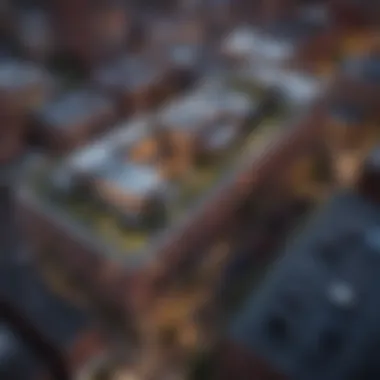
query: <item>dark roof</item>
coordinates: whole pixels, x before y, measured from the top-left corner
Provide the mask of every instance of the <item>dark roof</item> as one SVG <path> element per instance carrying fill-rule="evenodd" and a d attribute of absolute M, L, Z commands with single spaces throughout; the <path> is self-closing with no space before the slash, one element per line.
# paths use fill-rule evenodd
<path fill-rule="evenodd" d="M 294 41 L 298 41 L 314 35 L 321 29 L 321 26 L 315 24 L 301 19 L 291 19 L 289 20 L 282 20 L 277 22 L 273 24 L 268 27 L 267 32 L 272 36 L 287 40 Z"/>
<path fill-rule="evenodd" d="M 341 67 L 342 71 L 348 75 L 357 79 L 360 79 L 369 82 L 380 83 L 380 59 L 377 55 L 373 55 L 365 58 L 355 57 L 343 61 Z"/>
<path fill-rule="evenodd" d="M 62 128 L 68 127 L 72 127 L 74 123 L 86 122 L 93 117 L 98 115 L 106 110 L 112 110 L 113 104 L 111 100 L 104 94 L 90 88 L 80 88 L 63 94 L 59 97 L 48 102 L 38 111 L 38 117 L 49 125 Z"/>
<path fill-rule="evenodd" d="M 367 58 L 368 59 L 364 62 L 363 71 L 363 75 L 364 79 L 378 83 L 380 82 L 380 57 L 376 56 L 374 56 Z"/>
<path fill-rule="evenodd" d="M 230 331 L 230 338 L 263 357 L 272 365 L 294 379 L 315 379 L 334 380 L 347 379 L 351 371 L 364 365 L 364 358 L 374 336 L 380 338 L 380 328 L 378 322 L 380 315 L 380 300 L 378 296 L 380 281 L 378 274 L 380 267 L 380 207 L 372 204 L 352 193 L 343 192 L 333 197 L 313 219 L 302 235 L 288 247 L 265 281 L 261 289 L 254 291 L 241 312 L 233 322 Z"/>
<path fill-rule="evenodd" d="M 330 110 L 330 115 L 334 118 L 340 121 L 344 122 L 348 124 L 358 124 L 362 123 L 365 118 L 365 109 L 359 105 L 353 104 L 346 102 L 341 103 L 333 104 Z"/>

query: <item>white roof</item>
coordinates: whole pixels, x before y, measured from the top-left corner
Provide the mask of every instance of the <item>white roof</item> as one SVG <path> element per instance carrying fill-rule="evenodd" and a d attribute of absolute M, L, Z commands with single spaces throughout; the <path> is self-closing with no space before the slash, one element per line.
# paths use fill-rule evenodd
<path fill-rule="evenodd" d="M 208 145 L 213 149 L 223 148 L 225 146 L 232 140 L 233 140 L 237 133 L 236 126 L 231 124 L 228 124 L 224 125 L 218 126 L 217 130 L 213 133 L 212 133 L 208 139 Z"/>
<path fill-rule="evenodd" d="M 147 116 L 120 123 L 119 125 L 104 137 L 78 150 L 71 155 L 66 163 L 71 170 L 82 172 L 91 171 L 97 168 L 108 159 L 114 150 L 120 147 L 127 147 L 134 142 L 140 139 L 149 132 L 149 124 L 150 118 Z"/>
<path fill-rule="evenodd" d="M 196 64 L 199 58 L 200 54 L 200 47 L 196 45 L 184 44 L 177 44 L 170 47 L 170 51 L 169 51 L 171 58 L 175 64 L 182 65 L 192 65 Z"/>
<path fill-rule="evenodd" d="M 17 89 L 21 88 L 25 86 L 33 85 L 38 83 L 45 79 L 45 72 L 37 66 L 24 62 L 13 60 L 8 60 L 0 63 L 0 88 L 11 89 Z"/>
<path fill-rule="evenodd" d="M 160 121 L 164 126 L 168 126 L 188 128 L 196 128 L 201 123 L 211 120 L 221 112 L 225 111 L 237 116 L 243 117 L 249 113 L 255 105 L 248 95 L 234 91 L 230 91 L 221 85 L 217 85 L 212 82 L 204 81 L 191 93 L 181 99 L 171 103 L 163 109 L 160 115 Z"/>
<path fill-rule="evenodd" d="M 50 126 L 57 128 L 63 128 L 70 126 L 74 123 L 80 122 L 91 116 L 98 111 L 112 106 L 111 100 L 107 97 L 97 92 L 85 89 L 81 89 L 64 95 L 58 100 L 48 104 L 41 112 L 41 116 Z"/>
<path fill-rule="evenodd" d="M 282 41 L 278 39 L 271 37 L 265 36 L 260 42 L 255 45 L 251 55 L 260 56 L 262 59 L 275 61 L 280 62 L 286 61 L 291 58 L 294 53 L 294 45 L 290 42 Z"/>
<path fill-rule="evenodd" d="M 232 31 L 224 41 L 222 45 L 223 50 L 224 50 L 231 54 L 242 55 L 249 55 L 254 47 L 255 44 L 260 37 L 253 29 L 248 26 L 242 26 Z"/>
<path fill-rule="evenodd" d="M 293 44 L 267 35 L 247 26 L 243 26 L 234 30 L 223 43 L 223 49 L 231 54 L 242 55 L 256 59 L 276 61 L 284 61 L 290 58 L 294 52 L 294 48 Z"/>
<path fill-rule="evenodd" d="M 323 81 L 312 76 L 299 72 L 291 70 L 287 70 L 275 65 L 269 65 L 257 64 L 259 65 L 254 65 L 249 68 L 245 75 L 254 79 L 263 85 L 266 86 L 278 88 L 285 96 L 290 101 L 296 103 L 305 103 L 315 98 L 322 90 L 325 84 Z"/>
<path fill-rule="evenodd" d="M 282 72 L 280 79 L 280 87 L 284 93 L 291 101 L 296 102 L 307 102 L 315 98 L 321 91 L 322 83 L 315 78 L 295 72 Z"/>
<path fill-rule="evenodd" d="M 149 194 L 153 193 L 162 188 L 163 182 L 162 178 L 156 168 L 127 162 L 125 163 L 116 164 L 115 168 L 109 168 L 102 178 L 113 181 L 118 188 L 135 195 L 144 197 Z"/>
<path fill-rule="evenodd" d="M 214 106 L 203 97 L 205 96 L 192 95 L 179 101 L 175 101 L 164 108 L 159 117 L 161 123 L 166 127 L 178 127 L 192 130 L 191 129 L 199 127 L 200 123 L 204 122 L 214 117 L 217 111 Z"/>

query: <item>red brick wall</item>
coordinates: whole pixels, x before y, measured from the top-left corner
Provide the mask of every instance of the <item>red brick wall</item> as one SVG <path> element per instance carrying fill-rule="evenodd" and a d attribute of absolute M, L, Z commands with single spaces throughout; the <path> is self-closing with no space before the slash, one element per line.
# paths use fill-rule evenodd
<path fill-rule="evenodd" d="M 66 230 L 64 226 L 59 226 L 51 217 L 44 215 L 36 208 L 19 198 L 16 201 L 16 206 L 17 220 L 35 254 L 48 254 L 56 257 L 56 261 L 62 264 L 62 269 L 81 278 L 86 293 L 96 294 L 98 299 L 103 299 L 120 307 L 124 307 L 124 295 L 128 288 L 124 289 L 119 285 L 123 280 L 128 278 L 128 273 L 123 272 L 122 267 L 115 265 L 113 261 L 107 259 L 107 255 L 101 255 L 83 242 L 77 237 L 72 235 Z"/>

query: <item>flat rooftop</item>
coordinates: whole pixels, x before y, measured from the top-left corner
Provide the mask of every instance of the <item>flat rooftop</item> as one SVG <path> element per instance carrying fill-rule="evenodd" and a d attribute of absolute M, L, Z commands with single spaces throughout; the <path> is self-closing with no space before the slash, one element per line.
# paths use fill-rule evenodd
<path fill-rule="evenodd" d="M 380 330 L 377 322 L 380 316 L 380 302 L 378 297 L 380 262 L 380 206 L 371 203 L 351 192 L 342 191 L 332 197 L 314 216 L 303 231 L 293 239 L 268 274 L 261 287 L 253 292 L 231 326 L 230 338 L 262 357 L 271 365 L 294 379 L 320 379 L 333 380 L 348 379 L 352 372 L 361 369 L 374 341 L 380 339 Z"/>

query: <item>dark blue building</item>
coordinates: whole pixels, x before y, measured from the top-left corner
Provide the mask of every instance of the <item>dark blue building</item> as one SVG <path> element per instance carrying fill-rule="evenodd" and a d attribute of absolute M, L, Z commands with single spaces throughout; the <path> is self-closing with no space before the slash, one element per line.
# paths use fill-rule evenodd
<path fill-rule="evenodd" d="M 380 58 L 378 54 L 373 54 L 366 57 L 357 57 L 349 59 L 343 62 L 342 67 L 343 73 L 356 80 L 360 80 L 370 84 L 374 84 L 378 85 L 380 82 Z"/>
<path fill-rule="evenodd" d="M 261 289 L 251 296 L 231 326 L 229 338 L 232 344 L 252 353 L 252 357 L 259 357 L 271 367 L 291 379 L 314 380 L 380 379 L 380 366 L 378 361 L 380 336 L 380 299 L 378 295 L 380 287 L 380 206 L 371 202 L 352 192 L 342 192 L 335 195 L 314 218 L 301 236 L 289 246 L 270 272 Z"/>

